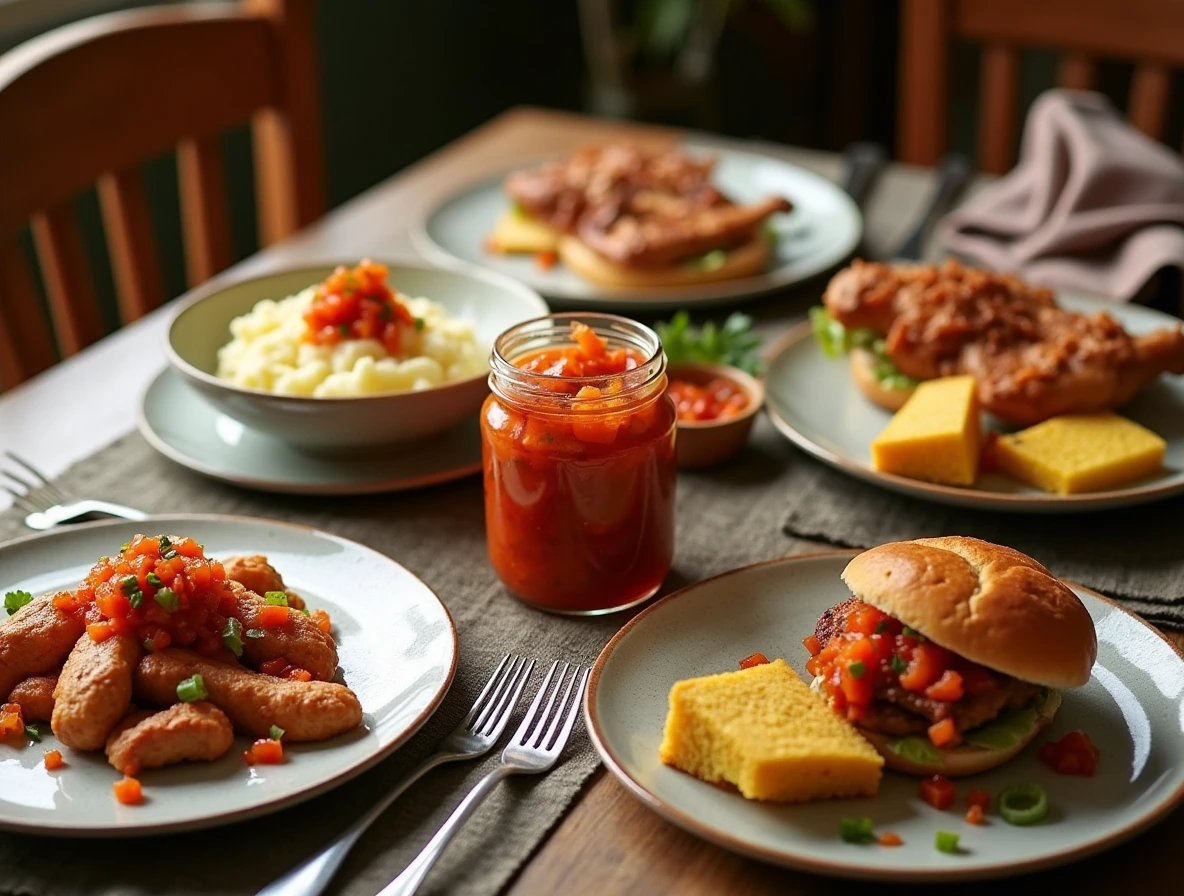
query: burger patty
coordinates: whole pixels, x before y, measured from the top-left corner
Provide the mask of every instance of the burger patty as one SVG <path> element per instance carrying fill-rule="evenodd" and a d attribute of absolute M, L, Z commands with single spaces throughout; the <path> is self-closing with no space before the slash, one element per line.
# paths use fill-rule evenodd
<path fill-rule="evenodd" d="M 816 625 L 814 636 L 818 640 L 820 648 L 824 648 L 833 637 L 843 632 L 847 615 L 853 607 L 863 602 L 854 597 L 851 597 L 824 611 Z"/>

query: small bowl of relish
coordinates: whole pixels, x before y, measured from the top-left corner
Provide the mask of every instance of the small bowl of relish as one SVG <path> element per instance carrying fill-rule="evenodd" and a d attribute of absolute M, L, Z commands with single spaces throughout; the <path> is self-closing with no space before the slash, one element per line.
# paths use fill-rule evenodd
<path fill-rule="evenodd" d="M 677 413 L 677 466 L 682 469 L 701 469 L 722 464 L 736 455 L 747 441 L 755 418 L 765 399 L 764 387 L 758 379 L 735 367 L 719 364 L 690 362 L 669 365 L 667 393 L 674 402 Z"/>

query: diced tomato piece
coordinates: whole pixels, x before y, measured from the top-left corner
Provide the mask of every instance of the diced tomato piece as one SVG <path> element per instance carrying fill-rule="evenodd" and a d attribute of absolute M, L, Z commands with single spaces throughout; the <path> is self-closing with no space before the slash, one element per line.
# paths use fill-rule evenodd
<path fill-rule="evenodd" d="M 935 745 L 939 747 L 956 745 L 960 740 L 959 734 L 952 718 L 945 718 L 929 726 L 928 731 L 929 740 Z"/>
<path fill-rule="evenodd" d="M 816 656 L 810 658 L 805 665 L 807 672 L 812 676 L 817 676 L 821 670 L 822 664 L 818 657 Z"/>
<path fill-rule="evenodd" d="M 966 818 L 967 823 L 974 825 L 980 825 L 984 823 L 985 814 L 983 807 L 976 805 L 972 805 L 967 809 Z"/>
<path fill-rule="evenodd" d="M 769 661 L 764 654 L 758 652 L 750 655 L 739 661 L 739 666 L 742 670 L 769 663 Z"/>
<path fill-rule="evenodd" d="M 947 668 L 936 682 L 925 689 L 925 696 L 932 700 L 950 703 L 960 700 L 963 696 L 963 683 L 962 676 L 957 672 Z"/>
<path fill-rule="evenodd" d="M 44 760 L 44 765 L 46 769 L 51 771 L 63 767 L 65 763 L 61 752 L 57 750 L 50 750 L 45 753 Z"/>
<path fill-rule="evenodd" d="M 985 811 L 990 808 L 991 800 L 991 796 L 988 791 L 980 789 L 970 790 L 966 798 L 967 805 L 971 807 L 977 806 Z"/>
<path fill-rule="evenodd" d="M 803 639 L 803 644 L 811 655 L 813 657 L 817 656 L 822 649 L 819 639 L 814 635 L 810 635 Z"/>
<path fill-rule="evenodd" d="M 261 663 L 259 669 L 262 673 L 278 677 L 283 676 L 290 665 L 289 661 L 285 658 L 279 657 Z"/>
<path fill-rule="evenodd" d="M 290 680 L 305 682 L 311 681 L 312 677 L 311 673 L 306 670 L 299 668 L 291 668 L 285 671 L 285 677 Z"/>
<path fill-rule="evenodd" d="M 887 832 L 879 836 L 878 843 L 883 846 L 890 847 L 894 847 L 902 845 L 904 842 L 900 836 L 891 832 Z"/>
<path fill-rule="evenodd" d="M 136 805 L 143 802 L 142 784 L 135 778 L 126 776 L 119 781 L 114 783 L 113 788 L 116 799 L 123 805 Z"/>
<path fill-rule="evenodd" d="M 907 669 L 899 677 L 901 686 L 910 691 L 921 692 L 939 680 L 948 665 L 949 652 L 927 641 L 916 645 Z"/>
<path fill-rule="evenodd" d="M 998 444 L 999 434 L 995 431 L 990 431 L 985 435 L 980 452 L 979 465 L 980 471 L 986 473 L 998 471 Z"/>
<path fill-rule="evenodd" d="M 945 810 L 953 804 L 956 796 L 955 787 L 947 777 L 940 775 L 935 775 L 920 782 L 919 792 L 922 799 L 929 804 L 940 810 Z"/>
<path fill-rule="evenodd" d="M 329 613 L 322 609 L 317 609 L 310 612 L 310 618 L 324 634 L 331 634 L 331 621 Z"/>
<path fill-rule="evenodd" d="M 1044 743 L 1038 751 L 1038 758 L 1050 766 L 1060 774 L 1091 777 L 1095 774 L 1100 756 L 1100 752 L 1084 731 L 1077 730 L 1065 735 L 1060 741 Z"/>
<path fill-rule="evenodd" d="M 556 253 L 552 251 L 545 251 L 536 254 L 536 260 L 539 267 L 544 270 L 549 270 L 556 265 L 558 258 Z"/>
<path fill-rule="evenodd" d="M 978 695 L 989 692 L 997 687 L 996 681 L 990 672 L 983 667 L 975 664 L 964 664 L 960 669 L 964 694 L 973 695 Z"/>
<path fill-rule="evenodd" d="M 248 765 L 263 764 L 281 764 L 284 758 L 282 741 L 266 738 L 255 741 L 250 749 L 244 752 L 244 759 Z"/>
<path fill-rule="evenodd" d="M 18 715 L 22 713 L 22 708 L 20 704 L 14 703 L 5 703 L 0 706 L 0 712 L 9 713 Z"/>
<path fill-rule="evenodd" d="M 268 605 L 259 609 L 256 619 L 256 623 L 263 628 L 277 628 L 288 624 L 290 617 L 290 608 L 276 605 Z"/>
<path fill-rule="evenodd" d="M 876 632 L 881 622 L 885 622 L 889 618 L 886 614 L 870 604 L 861 603 L 854 606 L 849 612 L 846 618 L 846 631 L 861 634 L 870 635 Z"/>

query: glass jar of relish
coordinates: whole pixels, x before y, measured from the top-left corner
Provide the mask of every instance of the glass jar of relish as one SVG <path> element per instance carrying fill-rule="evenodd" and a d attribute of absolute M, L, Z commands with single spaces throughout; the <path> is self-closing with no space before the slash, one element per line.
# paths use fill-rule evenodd
<path fill-rule="evenodd" d="M 669 570 L 673 554 L 676 412 L 666 393 L 666 359 L 659 338 L 651 329 L 625 318 L 605 314 L 567 313 L 536 319 L 510 328 L 496 340 L 491 359 L 490 393 L 481 414 L 487 542 L 490 561 L 508 589 L 522 600 L 541 609 L 568 614 L 601 614 L 633 606 L 656 594 Z"/>

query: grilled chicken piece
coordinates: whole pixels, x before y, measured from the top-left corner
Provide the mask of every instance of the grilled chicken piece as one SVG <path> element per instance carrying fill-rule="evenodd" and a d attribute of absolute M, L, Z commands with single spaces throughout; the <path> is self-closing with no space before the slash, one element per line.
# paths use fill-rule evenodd
<path fill-rule="evenodd" d="M 66 614 L 54 606 L 55 594 L 47 594 L 38 597 L 18 610 L 14 615 L 0 620 L 0 695 L 7 695 L 18 683 L 31 676 L 49 673 L 61 666 L 85 630 L 85 621 L 80 615 Z"/>
<path fill-rule="evenodd" d="M 66 660 L 53 693 L 54 703 L 51 719 L 51 730 L 62 743 L 74 749 L 85 751 L 101 749 L 108 736 L 128 710 L 131 703 L 133 671 L 144 649 L 133 635 L 115 635 L 97 643 L 85 632 L 77 641 Z"/>
<path fill-rule="evenodd" d="M 224 755 L 233 746 L 234 734 L 232 724 L 222 711 L 206 700 L 190 703 L 175 703 L 167 709 L 157 712 L 141 711 L 127 715 L 106 740 L 106 754 L 111 765 L 125 774 L 134 775 L 145 769 L 157 768 L 185 761 L 212 761 Z"/>
<path fill-rule="evenodd" d="M 57 673 L 47 676 L 33 676 L 22 681 L 13 688 L 5 702 L 14 703 L 21 707 L 23 717 L 26 722 L 35 721 L 51 721 L 54 705 L 54 693 L 59 675 Z"/>
<path fill-rule="evenodd" d="M 901 372 L 921 380 L 962 373 L 975 375 L 981 405 L 1000 419 L 1017 426 L 1030 425 L 1060 414 L 1093 412 L 1120 407 L 1163 372 L 1184 373 L 1184 331 L 1179 327 L 1131 337 L 1108 313 L 1082 314 L 1059 309 L 1050 290 L 1028 286 L 1015 278 L 964 267 L 952 261 L 940 266 L 899 267 L 858 261 L 832 278 L 823 300 L 830 316 L 849 328 L 868 327 L 886 337 L 887 352 Z"/>

